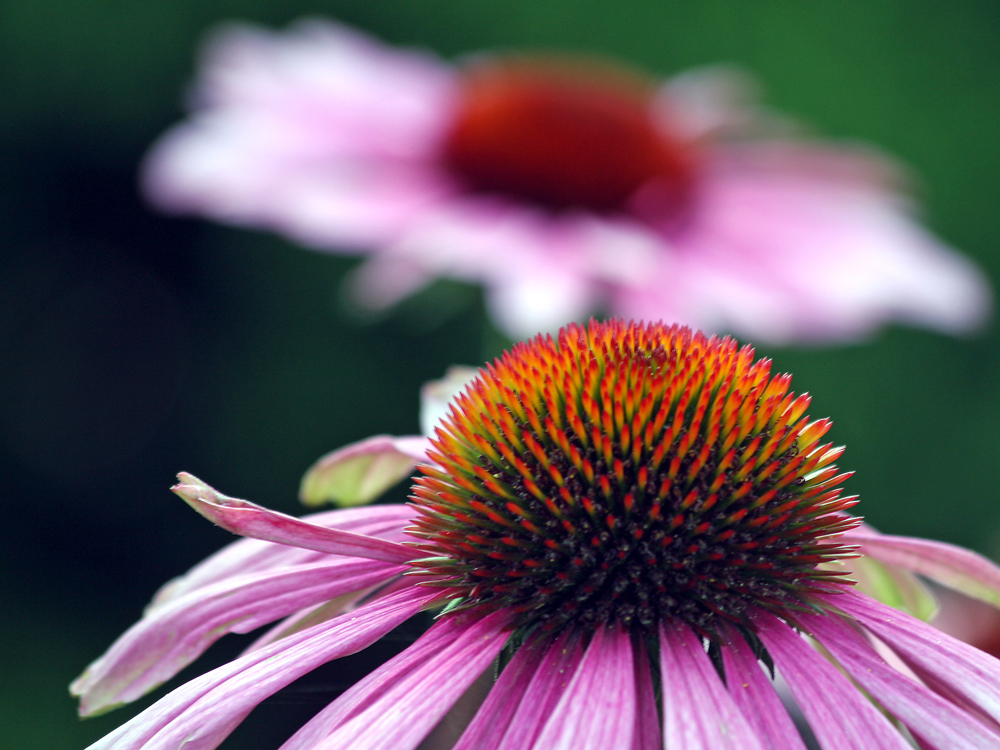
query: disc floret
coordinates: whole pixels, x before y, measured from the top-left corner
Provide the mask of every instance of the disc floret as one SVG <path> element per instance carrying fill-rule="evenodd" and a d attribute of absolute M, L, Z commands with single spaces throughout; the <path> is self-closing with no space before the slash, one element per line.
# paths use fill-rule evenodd
<path fill-rule="evenodd" d="M 754 350 L 727 338 L 709 337 L 682 327 L 614 321 L 565 326 L 558 334 L 520 343 L 486 368 L 457 400 L 433 440 L 432 465 L 423 467 L 412 498 L 420 514 L 410 531 L 427 557 L 412 563 L 448 592 L 454 607 L 512 608 L 523 627 L 551 629 L 571 624 L 590 630 L 604 623 L 649 628 L 668 618 L 678 618 L 709 634 L 717 617 L 746 623 L 755 607 L 789 618 L 809 603 L 811 595 L 836 590 L 840 575 L 821 565 L 853 552 L 832 538 L 858 523 L 843 513 L 857 501 L 840 493 L 841 474 L 833 463 L 844 449 L 820 443 L 831 422 L 804 417 L 811 398 L 789 392 L 790 375 L 771 376 L 769 359 L 754 360 Z"/>

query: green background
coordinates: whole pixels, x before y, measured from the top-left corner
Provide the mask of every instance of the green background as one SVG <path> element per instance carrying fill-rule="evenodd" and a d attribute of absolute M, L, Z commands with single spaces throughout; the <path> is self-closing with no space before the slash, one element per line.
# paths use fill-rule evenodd
<path fill-rule="evenodd" d="M 132 708 L 80 723 L 65 685 L 133 621 L 154 589 L 229 540 L 167 491 L 177 470 L 189 470 L 226 492 L 294 513 L 299 475 L 320 453 L 371 434 L 417 432 L 417 390 L 451 363 L 477 363 L 496 352 L 501 339 L 487 330 L 477 290 L 442 283 L 380 322 L 362 322 L 343 310 L 336 289 L 354 261 L 304 251 L 268 235 L 159 216 L 144 206 L 135 189 L 136 166 L 151 140 L 182 115 L 181 94 L 192 75 L 197 41 L 212 24 L 235 17 L 279 26 L 306 14 L 338 18 L 395 43 L 428 47 L 447 56 L 496 47 L 580 50 L 613 55 L 663 75 L 706 63 L 737 62 L 760 76 L 769 102 L 832 137 L 874 141 L 914 167 L 928 225 L 1000 280 L 997 215 L 1000 198 L 1000 5 L 993 0 L 841 2 L 576 0 L 499 2 L 423 0 L 291 3 L 284 0 L 5 0 L 0 9 L 0 654 L 0 747 L 82 748 L 125 720 Z M 1000 344 L 995 326 L 976 338 L 956 340 L 921 331 L 891 327 L 866 344 L 824 349 L 759 349 L 815 396 L 812 415 L 834 418 L 833 439 L 849 447 L 840 465 L 858 472 L 847 488 L 863 496 L 860 511 L 882 530 L 943 538 L 999 556 Z M 335 693 L 340 674 L 265 704 L 225 748 L 273 748 Z M 239 650 L 240 643 L 216 646 L 197 667 L 219 663 Z"/>

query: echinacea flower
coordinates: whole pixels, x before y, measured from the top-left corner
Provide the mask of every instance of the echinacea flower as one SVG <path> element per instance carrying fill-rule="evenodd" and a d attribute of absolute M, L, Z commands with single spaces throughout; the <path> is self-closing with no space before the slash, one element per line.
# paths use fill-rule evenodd
<path fill-rule="evenodd" d="M 820 744 L 826 750 L 879 750 L 919 746 L 944 750 L 1000 748 L 1000 661 L 856 590 L 838 565 L 861 549 L 876 560 L 997 601 L 1000 570 L 978 555 L 947 544 L 878 534 L 847 513 L 857 499 L 842 496 L 836 460 L 843 450 L 821 442 L 831 423 L 804 417 L 810 398 L 789 393 L 790 376 L 771 376 L 769 360 L 754 361 L 753 349 L 676 326 L 629 324 L 614 319 L 522 343 L 478 372 L 434 432 L 409 505 L 379 505 L 330 511 L 299 520 L 220 493 L 183 473 L 175 491 L 209 520 L 244 536 L 162 590 L 139 621 L 73 684 L 85 715 L 137 698 L 177 672 L 226 632 L 246 633 L 279 619 L 244 655 L 179 687 L 92 747 L 124 750 L 214 749 L 259 702 L 321 664 L 361 650 L 424 608 L 436 612 L 436 622 L 415 643 L 347 690 L 294 734 L 281 748 L 414 749 L 487 669 L 499 672 L 454 749 L 791 750 L 805 747 L 768 673 L 779 673 Z"/>
<path fill-rule="evenodd" d="M 203 215 L 227 223 L 273 230 L 311 248 L 368 255 L 350 285 L 356 302 L 373 310 L 387 307 L 439 276 L 482 285 L 495 322 L 518 339 L 603 310 L 626 318 L 663 319 L 773 342 L 859 339 L 891 319 L 957 333 L 981 324 L 991 306 L 989 288 L 977 268 L 918 226 L 897 169 L 872 150 L 794 138 L 752 103 L 752 83 L 736 71 L 698 70 L 660 83 L 606 62 L 535 56 L 478 56 L 453 67 L 426 53 L 392 49 L 351 29 L 314 20 L 278 34 L 247 26 L 229 26 L 213 37 L 206 51 L 190 119 L 169 132 L 152 150 L 143 173 L 147 195 L 164 210 Z"/>

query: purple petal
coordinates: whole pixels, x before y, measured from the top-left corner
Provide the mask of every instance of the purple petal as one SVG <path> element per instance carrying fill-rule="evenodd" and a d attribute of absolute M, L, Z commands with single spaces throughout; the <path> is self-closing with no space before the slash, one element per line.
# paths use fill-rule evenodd
<path fill-rule="evenodd" d="M 483 673 L 506 643 L 510 613 L 499 611 L 476 620 L 466 617 L 446 617 L 440 620 L 411 647 L 366 677 L 313 719 L 283 745 L 281 750 L 297 750 L 350 747 L 359 750 L 408 750 L 417 746 L 477 678 Z"/>
<path fill-rule="evenodd" d="M 251 502 L 223 495 L 191 475 L 184 473 L 178 475 L 182 482 L 171 489 L 202 515 L 218 525 L 238 535 L 339 555 L 355 556 L 395 563 L 406 562 L 414 557 L 413 550 L 398 544 L 346 531 L 324 527 L 264 508 Z"/>
<path fill-rule="evenodd" d="M 955 545 L 924 539 L 881 534 L 857 529 L 843 534 L 843 541 L 860 545 L 860 551 L 888 565 L 896 566 L 925 576 L 941 584 L 974 598 L 979 599 L 1000 607 L 1000 567 L 981 555 Z"/>
<path fill-rule="evenodd" d="M 214 642 L 228 632 L 246 633 L 289 614 L 348 593 L 363 590 L 405 570 L 405 566 L 391 566 L 378 562 L 348 559 L 283 569 L 233 578 L 199 590 L 159 608 L 138 622 L 113 644 L 106 654 L 92 664 L 70 688 L 72 694 L 81 696 L 80 715 L 91 715 L 134 700 L 173 676 L 202 653 Z"/>
<path fill-rule="evenodd" d="M 637 708 L 637 716 L 636 731 L 633 740 L 632 750 L 662 750 L 662 734 L 653 683 L 650 663 L 644 640 L 638 638 L 635 650 L 635 665 Z"/>
<path fill-rule="evenodd" d="M 360 651 L 412 616 L 440 594 L 413 587 L 400 593 L 377 600 L 355 611 L 296 634 L 226 664 L 183 685 L 92 746 L 88 750 L 212 750 L 263 700 L 321 664 Z"/>
<path fill-rule="evenodd" d="M 169 582 L 156 593 L 145 614 L 150 613 L 157 607 L 199 588 L 233 576 L 240 576 L 251 572 L 271 570 L 280 567 L 324 561 L 327 557 L 324 553 L 256 539 L 241 539 L 228 545 L 195 566 L 184 575 Z M 409 538 L 402 532 L 416 512 L 407 505 L 384 505 L 353 509 L 334 510 L 305 516 L 301 520 L 318 525 L 392 540 Z"/>
<path fill-rule="evenodd" d="M 765 750 L 805 750 L 805 745 L 788 712 L 750 647 L 742 636 L 733 627 L 726 627 L 725 634 L 727 641 L 723 644 L 722 653 L 728 690 L 738 709 L 750 724 Z"/>
<path fill-rule="evenodd" d="M 366 504 L 412 473 L 418 463 L 426 460 L 426 451 L 430 446 L 429 439 L 418 436 L 399 438 L 386 435 L 378 435 L 341 448 L 322 457 L 305 473 L 300 486 L 300 498 L 305 505 L 316 506 L 331 501 L 341 506 L 353 506 Z"/>
<path fill-rule="evenodd" d="M 933 679 L 935 691 L 938 683 L 957 696 L 1000 722 L 1000 661 L 910 616 L 854 592 L 847 592 L 835 597 L 825 597 L 829 603 L 860 622 L 888 645 L 929 684 L 925 674 Z"/>
<path fill-rule="evenodd" d="M 594 634 L 578 668 L 532 747 L 536 750 L 602 750 L 631 747 L 635 731 L 637 707 L 633 649 L 628 633 L 620 628 L 599 628 Z"/>
<path fill-rule="evenodd" d="M 677 622 L 663 623 L 660 628 L 660 655 L 663 690 L 664 743 L 667 748 L 683 748 L 687 750 L 713 750 L 727 748 L 734 750 L 758 750 L 762 747 L 759 739 L 732 699 L 706 653 L 700 638 L 685 624 Z"/>
<path fill-rule="evenodd" d="M 759 628 L 758 635 L 768 649 L 814 733 L 824 750 L 911 750 L 911 746 L 876 707 L 832 665 L 789 626 L 770 615 L 762 615 L 755 621 Z"/>
<path fill-rule="evenodd" d="M 483 703 L 457 742 L 451 750 L 495 750 L 511 746 L 503 741 L 505 733 L 510 726 L 536 672 L 542 663 L 547 642 L 526 644 L 519 648 L 505 667 Z"/>
<path fill-rule="evenodd" d="M 991 746 L 1000 747 L 1000 735 L 924 686 L 890 666 L 875 652 L 860 633 L 835 616 L 802 615 L 801 621 L 849 674 L 857 682 L 926 743 L 938 750 L 975 750 Z"/>

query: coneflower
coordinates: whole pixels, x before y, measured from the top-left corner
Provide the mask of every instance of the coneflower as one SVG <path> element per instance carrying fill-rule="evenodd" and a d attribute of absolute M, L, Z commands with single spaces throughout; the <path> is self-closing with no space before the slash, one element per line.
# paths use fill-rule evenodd
<path fill-rule="evenodd" d="M 823 749 L 1000 748 L 1000 661 L 856 590 L 842 564 L 863 551 L 971 593 L 995 597 L 1000 570 L 974 553 L 939 543 L 876 534 L 846 512 L 857 500 L 841 494 L 840 449 L 822 441 L 831 423 L 806 417 L 810 398 L 789 392 L 790 376 L 774 376 L 750 348 L 682 328 L 611 321 L 563 328 L 557 335 L 520 344 L 478 373 L 434 432 L 409 505 L 354 508 L 297 520 L 221 494 L 186 474 L 174 490 L 210 520 L 251 539 L 233 544 L 161 592 L 142 619 L 73 685 L 86 715 L 135 698 L 171 676 L 225 632 L 246 632 L 287 617 L 240 658 L 185 684 L 92 747 L 214 749 L 260 701 L 322 663 L 357 652 L 424 608 L 436 612 L 436 622 L 416 643 L 357 683 L 300 729 L 282 748 L 416 748 L 485 670 L 497 669 L 496 681 L 454 748 L 694 750 L 806 747 L 770 677 L 779 672 Z"/>
<path fill-rule="evenodd" d="M 688 71 L 664 81 L 612 61 L 568 56 L 478 53 L 453 66 L 426 52 L 396 49 L 342 25 L 312 20 L 279 32 L 234 23 L 215 34 L 206 47 L 195 90 L 193 113 L 154 145 L 142 175 L 149 199 L 165 210 L 274 231 L 313 249 L 366 256 L 349 289 L 362 308 L 382 310 L 442 275 L 482 286 L 493 321 L 513 338 L 550 330 L 602 308 L 625 318 L 664 319 L 768 342 L 849 340 L 863 337 L 889 321 L 903 321 L 958 334 L 976 328 L 989 316 L 990 286 L 979 269 L 921 227 L 913 215 L 902 171 L 872 149 L 794 135 L 790 118 L 765 111 L 756 101 L 756 84 L 747 73 L 719 68 Z"/>

